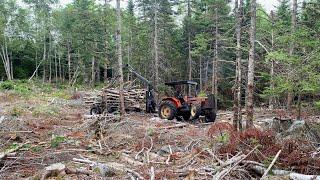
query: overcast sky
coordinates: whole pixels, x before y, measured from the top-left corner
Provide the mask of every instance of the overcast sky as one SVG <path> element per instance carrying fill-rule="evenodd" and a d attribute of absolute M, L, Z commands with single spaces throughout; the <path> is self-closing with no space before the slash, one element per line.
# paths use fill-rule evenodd
<path fill-rule="evenodd" d="M 263 6 L 267 11 L 268 13 L 270 10 L 274 10 L 275 6 L 279 5 L 278 0 L 257 0 L 257 2 Z M 73 1 L 71 0 L 60 0 L 60 4 L 63 5 L 67 4 Z M 122 7 L 126 7 L 127 5 L 127 1 L 129 0 L 121 0 L 121 5 Z M 113 0 L 109 3 L 112 4 L 114 7 L 115 5 L 116 0 Z"/>

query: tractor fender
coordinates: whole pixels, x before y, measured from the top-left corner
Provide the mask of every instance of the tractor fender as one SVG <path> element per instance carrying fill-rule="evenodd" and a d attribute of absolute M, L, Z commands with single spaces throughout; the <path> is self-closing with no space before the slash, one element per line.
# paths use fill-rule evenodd
<path fill-rule="evenodd" d="M 164 101 L 172 101 L 178 109 L 179 108 L 182 106 L 182 105 L 179 99 L 178 99 L 174 97 L 168 97 L 161 100 Z"/>

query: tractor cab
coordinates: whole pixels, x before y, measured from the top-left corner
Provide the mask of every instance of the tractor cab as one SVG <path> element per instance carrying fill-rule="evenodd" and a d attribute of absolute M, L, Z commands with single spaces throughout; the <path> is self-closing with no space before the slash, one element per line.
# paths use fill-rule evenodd
<path fill-rule="evenodd" d="M 159 114 L 160 118 L 171 120 L 175 118 L 178 120 L 193 120 L 198 119 L 201 115 L 205 116 L 206 122 L 213 122 L 216 117 L 216 109 L 214 106 L 214 95 L 209 95 L 206 97 L 197 97 L 198 92 L 198 86 L 197 82 L 185 80 L 186 81 L 174 81 L 165 83 L 165 85 L 172 87 L 174 91 L 173 95 L 168 97 L 163 98 L 159 106 Z M 183 95 L 183 92 L 186 92 L 186 87 L 194 89 L 193 95 Z"/>
<path fill-rule="evenodd" d="M 173 96 L 183 102 L 187 102 L 188 100 L 188 98 L 193 98 L 191 97 L 197 96 L 198 92 L 199 92 L 198 87 L 198 86 L 197 82 L 193 81 L 171 81 L 173 82 L 169 82 L 165 83 L 165 85 L 172 87 L 174 91 L 174 95 Z M 191 94 L 185 93 L 187 88 L 191 88 L 190 89 Z M 193 96 L 190 95 L 193 94 Z M 189 95 L 184 95 L 187 94 Z"/>

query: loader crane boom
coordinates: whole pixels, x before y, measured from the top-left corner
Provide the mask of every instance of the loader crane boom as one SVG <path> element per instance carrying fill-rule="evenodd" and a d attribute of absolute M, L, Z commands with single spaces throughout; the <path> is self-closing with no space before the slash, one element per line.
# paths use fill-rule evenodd
<path fill-rule="evenodd" d="M 134 70 L 132 66 L 128 64 L 127 63 L 124 67 L 130 72 L 132 73 L 140 80 L 145 84 L 147 85 L 146 98 L 146 112 L 149 113 L 155 113 L 156 111 L 156 102 L 154 96 L 154 88 L 151 82 L 147 79 Z"/>

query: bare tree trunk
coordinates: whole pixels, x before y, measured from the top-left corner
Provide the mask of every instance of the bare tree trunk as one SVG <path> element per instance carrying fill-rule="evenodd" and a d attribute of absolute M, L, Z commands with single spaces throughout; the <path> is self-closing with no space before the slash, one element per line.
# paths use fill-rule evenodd
<path fill-rule="evenodd" d="M 191 27 L 190 23 L 191 19 L 191 9 L 190 0 L 188 0 L 187 4 L 188 12 L 187 17 L 188 15 L 188 21 L 187 25 L 188 31 L 188 79 L 191 80 L 192 80 L 192 66 L 191 49 Z M 191 85 L 189 85 L 188 90 L 188 94 L 190 97 L 191 93 Z"/>
<path fill-rule="evenodd" d="M 242 130 L 242 119 L 241 108 L 242 110 L 241 103 L 241 86 L 242 82 L 241 61 L 242 52 L 241 51 L 241 31 L 242 27 L 241 26 L 242 20 L 242 16 L 243 0 L 240 0 L 240 5 L 238 1 L 239 0 L 235 0 L 235 11 L 237 20 L 236 21 L 236 37 L 237 41 L 236 50 L 236 74 L 234 90 L 234 108 L 233 123 L 235 130 Z"/>
<path fill-rule="evenodd" d="M 154 51 L 155 71 L 155 77 L 154 86 L 156 90 L 158 85 L 159 79 L 159 65 L 158 48 L 158 4 L 157 0 L 154 0 L 154 44 L 153 42 L 154 47 Z"/>
<path fill-rule="evenodd" d="M 271 60 L 270 77 L 271 75 L 270 84 L 270 88 L 273 92 L 275 87 L 274 82 L 274 59 Z M 271 21 L 272 25 L 271 36 L 271 51 L 275 50 L 274 49 L 274 13 L 275 12 L 271 11 Z M 271 97 L 269 99 L 269 109 L 272 110 L 274 109 L 275 99 L 273 95 L 271 95 Z"/>
<path fill-rule="evenodd" d="M 91 85 L 94 86 L 95 82 L 95 72 L 96 74 L 95 69 L 95 57 L 93 54 L 92 58 L 92 62 L 91 67 L 92 65 L 91 70 Z"/>
<path fill-rule="evenodd" d="M 7 80 L 11 81 L 13 79 L 12 66 L 12 61 L 11 61 L 9 56 L 8 54 L 7 41 L 5 35 L 3 35 L 4 37 L 4 44 L 1 48 L 0 55 L 4 65 L 5 73 L 6 71 Z"/>
<path fill-rule="evenodd" d="M 5 41 L 4 47 L 1 47 L 2 52 L 0 52 L 1 58 L 3 62 L 5 71 L 6 73 L 7 78 L 10 82 L 12 80 L 11 73 L 11 66 L 10 59 L 7 53 L 7 46 Z"/>
<path fill-rule="evenodd" d="M 250 14 L 251 18 L 250 31 L 250 47 L 249 51 L 248 70 L 247 95 L 246 99 L 247 115 L 246 128 L 249 128 L 253 126 L 254 103 L 254 76 L 255 56 L 255 48 L 256 20 L 256 0 L 251 0 L 250 3 L 251 7 Z"/>
<path fill-rule="evenodd" d="M 203 82 L 202 78 L 203 80 L 202 75 L 202 56 L 200 56 L 199 61 L 199 75 L 200 87 L 200 91 L 204 90 L 203 89 L 203 83 L 201 82 Z"/>
<path fill-rule="evenodd" d="M 59 71 L 59 78 L 61 82 L 62 80 L 62 73 L 61 60 L 60 54 L 58 52 L 58 57 Z"/>
<path fill-rule="evenodd" d="M 207 59 L 206 62 L 205 77 L 206 89 L 207 90 L 208 79 L 208 75 L 209 63 L 209 59 Z"/>
<path fill-rule="evenodd" d="M 69 85 L 71 85 L 71 79 L 72 81 L 71 72 L 71 51 L 70 53 L 71 49 L 70 46 L 70 42 L 68 39 L 67 46 L 67 55 L 68 69 L 68 75 Z"/>
<path fill-rule="evenodd" d="M 109 62 L 108 57 L 108 42 L 106 38 L 105 43 L 105 55 L 104 70 L 104 82 L 107 82 L 108 78 L 108 66 Z"/>
<path fill-rule="evenodd" d="M 85 60 L 82 60 L 81 58 L 80 51 L 78 48 L 78 62 L 82 63 L 81 64 L 81 70 L 80 70 L 82 73 L 83 81 L 85 84 L 90 83 L 90 71 L 88 74 L 87 69 L 89 68 L 87 68 Z M 72 76 L 77 78 L 77 76 L 75 75 Z M 87 48 L 86 49 L 85 53 L 86 51 L 87 53 Z M 86 47 L 88 46 L 84 46 Z"/>
<path fill-rule="evenodd" d="M 215 8 L 215 46 L 214 50 L 213 67 L 212 84 L 212 93 L 216 96 L 215 101 L 215 107 L 217 107 L 218 87 L 218 69 L 218 36 L 218 10 L 219 9 Z"/>
<path fill-rule="evenodd" d="M 97 64 L 96 67 L 96 79 L 100 84 L 101 79 L 100 70 L 100 65 L 99 61 L 95 64 Z"/>
<path fill-rule="evenodd" d="M 130 56 L 129 51 L 130 53 L 129 46 L 128 44 L 127 49 L 127 64 L 130 64 Z M 127 73 L 127 81 L 130 81 L 130 73 Z"/>
<path fill-rule="evenodd" d="M 46 78 L 46 36 L 44 36 L 44 40 L 43 51 L 43 63 L 44 61 L 43 66 L 43 84 L 45 82 Z"/>
<path fill-rule="evenodd" d="M 57 56 L 57 52 L 56 47 L 54 53 L 54 57 L 55 71 L 55 82 L 59 81 L 58 80 L 58 71 Z"/>
<path fill-rule="evenodd" d="M 51 35 L 49 31 L 49 46 L 48 53 L 49 67 L 49 83 L 53 82 L 52 81 L 52 60 L 51 56 L 52 48 Z"/>
<path fill-rule="evenodd" d="M 117 48 L 118 64 L 120 79 L 119 100 L 120 98 L 120 111 L 121 119 L 123 119 L 123 115 L 125 115 L 124 98 L 123 89 L 124 79 L 123 75 L 123 71 L 122 67 L 123 67 L 122 59 L 122 55 L 121 38 L 121 15 L 120 4 L 120 0 L 116 0 L 117 16 L 117 25 L 116 40 Z"/>
<path fill-rule="evenodd" d="M 11 66 L 10 64 L 11 75 L 11 79 L 14 79 L 13 74 L 13 62 L 11 58 L 10 60 L 10 62 Z M 10 54 L 10 57 L 12 57 L 12 51 Z"/>
<path fill-rule="evenodd" d="M 104 82 L 106 83 L 108 79 L 108 66 L 109 62 L 108 55 L 108 30 L 106 22 L 107 16 L 107 14 L 105 14 L 105 19 L 106 17 L 105 22 L 105 55 L 104 70 Z M 107 10 L 107 0 L 105 0 L 105 13 Z"/>
<path fill-rule="evenodd" d="M 38 52 L 36 49 L 36 54 L 35 58 L 36 62 L 36 67 L 39 67 L 38 66 Z M 36 68 L 35 75 L 36 73 L 36 78 L 38 78 L 38 69 Z"/>
<path fill-rule="evenodd" d="M 291 28 L 291 35 L 293 36 L 296 30 L 297 18 L 297 0 L 292 0 L 293 5 L 292 9 Z M 291 110 L 291 109 L 293 98 L 294 95 L 292 91 L 290 91 L 288 92 L 287 103 L 287 108 L 290 112 Z M 294 53 L 294 49 L 295 49 L 293 41 L 290 44 L 289 54 L 291 57 Z M 289 77 L 293 75 L 290 72 L 288 75 Z"/>

